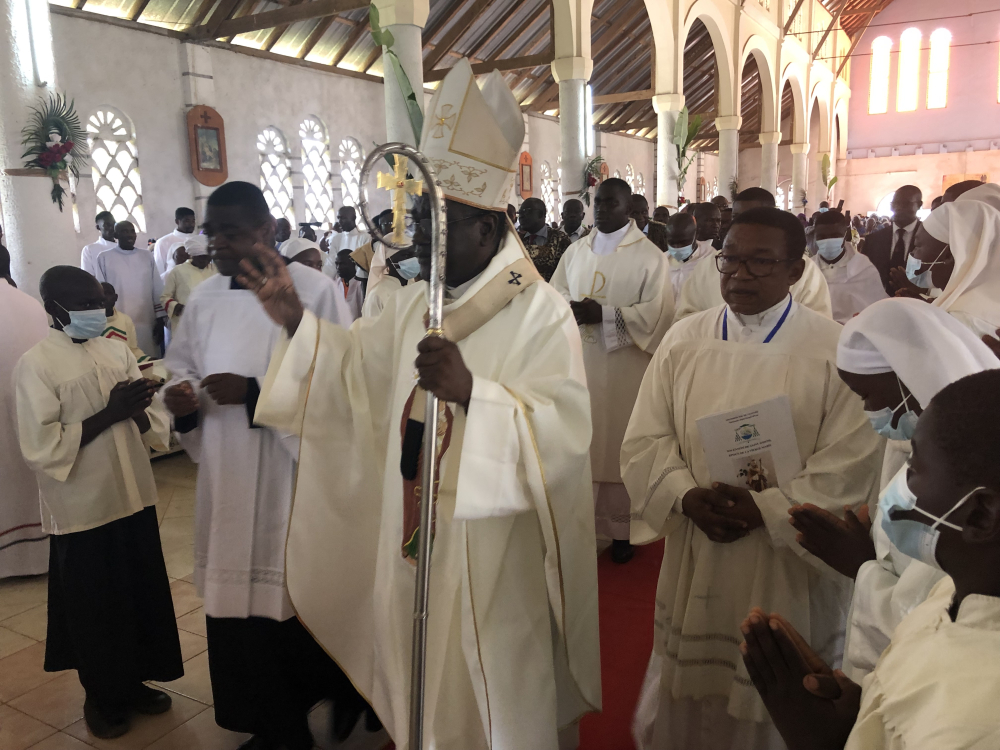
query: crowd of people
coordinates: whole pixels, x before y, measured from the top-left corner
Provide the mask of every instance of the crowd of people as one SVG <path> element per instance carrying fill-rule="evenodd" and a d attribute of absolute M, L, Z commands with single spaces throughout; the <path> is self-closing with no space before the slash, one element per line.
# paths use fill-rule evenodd
<path fill-rule="evenodd" d="M 912 185 L 896 190 L 888 227 L 822 204 L 808 221 L 776 208 L 772 193 L 752 187 L 726 199 L 653 210 L 620 179 L 607 179 L 595 190 L 592 228 L 578 199 L 566 201 L 558 227 L 547 223 L 545 203 L 532 197 L 514 209 L 502 169 L 472 198 L 456 187 L 449 195 L 444 335 L 425 337 L 430 250 L 430 204 L 420 196 L 405 224 L 413 247 L 395 251 L 359 225 L 355 208 L 343 206 L 330 232 L 274 218 L 257 186 L 230 181 L 210 195 L 200 230 L 189 208 L 177 208 L 174 230 L 143 250 L 131 223 L 97 215 L 98 241 L 84 248 L 79 266 L 47 269 L 38 291 L 44 306 L 0 283 L 0 309 L 19 320 L 3 338 L 2 375 L 11 381 L 2 435 L 17 499 L 2 517 L 27 528 L 32 493 L 50 544 L 46 670 L 76 669 L 86 693 L 85 718 L 93 735 L 109 739 L 128 732 L 132 716 L 170 710 L 170 695 L 145 684 L 178 679 L 184 671 L 155 517 L 156 489 L 149 456 L 178 440 L 198 466 L 194 580 L 204 603 L 216 722 L 253 736 L 244 747 L 260 750 L 312 748 L 307 712 L 319 699 L 333 699 L 335 736 L 383 727 L 405 749 L 409 706 L 410 638 L 418 509 L 428 494 L 436 505 L 426 726 L 433 748 L 576 748 L 579 716 L 601 707 L 596 561 L 598 538 L 610 543 L 613 562 L 628 565 L 638 545 L 665 540 L 655 608 L 655 640 L 633 729 L 638 747 L 659 750 L 1000 747 L 1000 476 L 993 452 L 1000 439 L 1000 185 L 965 182 L 949 190 L 922 221 L 923 195 Z M 707 423 L 724 417 L 738 444 L 766 428 L 784 436 L 753 456 L 723 451 L 744 472 L 722 475 L 706 437 Z M 440 486 L 420 492 L 426 393 L 440 398 Z M 517 157 L 524 124 L 515 104 L 490 159 Z M 429 106 L 472 91 L 468 64 L 455 66 Z M 0 574 L 40 573 L 26 552 Z M 375 218 L 380 235 L 393 232 L 393 213 Z"/>

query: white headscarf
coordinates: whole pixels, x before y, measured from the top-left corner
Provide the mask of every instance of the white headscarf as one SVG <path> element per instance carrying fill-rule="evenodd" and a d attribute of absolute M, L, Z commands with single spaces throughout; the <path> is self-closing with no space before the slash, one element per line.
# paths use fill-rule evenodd
<path fill-rule="evenodd" d="M 200 234 L 196 235 L 193 234 L 182 243 L 188 255 L 191 257 L 203 256 L 208 254 L 208 240 L 206 236 Z"/>
<path fill-rule="evenodd" d="M 949 245 L 956 265 L 947 286 L 933 304 L 949 312 L 959 312 L 983 320 L 996 327 L 1000 327 L 1000 212 L 984 202 L 969 200 L 942 204 L 924 220 L 923 227 L 934 238 Z"/>
<path fill-rule="evenodd" d="M 976 201 L 985 203 L 1000 211 L 1000 185 L 992 183 L 984 183 L 984 184 L 965 192 L 957 198 L 955 202 L 970 201 Z"/>
<path fill-rule="evenodd" d="M 291 260 L 304 251 L 311 249 L 315 249 L 320 252 L 322 257 L 322 251 L 317 243 L 305 238 L 300 238 L 296 237 L 288 240 L 281 244 L 279 252 L 282 256 Z"/>
<path fill-rule="evenodd" d="M 837 367 L 845 371 L 864 375 L 894 372 L 924 408 L 941 389 L 965 376 L 989 369 L 1000 369 L 1000 361 L 976 335 L 943 310 L 916 299 L 892 298 L 874 303 L 846 323 L 839 339 L 837 353 Z"/>

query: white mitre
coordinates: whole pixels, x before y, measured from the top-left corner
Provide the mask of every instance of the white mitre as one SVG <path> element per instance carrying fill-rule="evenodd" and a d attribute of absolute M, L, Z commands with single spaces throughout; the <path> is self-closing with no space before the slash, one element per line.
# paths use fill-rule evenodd
<path fill-rule="evenodd" d="M 516 100 L 499 71 L 495 70 L 486 77 L 482 85 L 478 86 L 468 59 L 462 58 L 451 69 L 438 88 L 427 108 L 420 148 L 436 169 L 440 185 L 447 198 L 486 210 L 506 211 L 516 172 L 516 163 L 524 141 L 525 129 L 523 116 Z"/>

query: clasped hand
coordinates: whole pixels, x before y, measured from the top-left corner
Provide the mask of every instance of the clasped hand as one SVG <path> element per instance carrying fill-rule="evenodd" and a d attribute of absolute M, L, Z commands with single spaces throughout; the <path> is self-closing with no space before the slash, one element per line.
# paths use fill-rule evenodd
<path fill-rule="evenodd" d="M 116 423 L 139 416 L 151 405 L 154 395 L 161 386 L 158 382 L 143 378 L 133 381 L 123 381 L 116 384 L 111 390 L 106 408 L 109 414 Z"/>
<path fill-rule="evenodd" d="M 684 515 L 690 518 L 713 542 L 730 543 L 742 538 L 751 531 L 764 525 L 763 518 L 749 490 L 721 483 L 713 483 L 712 488 L 693 488 L 686 493 L 682 500 L 682 508 Z"/>
<path fill-rule="evenodd" d="M 219 373 L 206 376 L 199 385 L 219 405 L 238 405 L 246 403 L 248 388 L 248 378 L 230 373 Z M 185 381 L 166 389 L 164 400 L 167 409 L 176 417 L 183 417 L 198 412 L 199 402 L 197 394 L 189 381 Z"/>
<path fill-rule="evenodd" d="M 832 568 L 851 579 L 855 579 L 859 569 L 864 562 L 876 559 L 875 547 L 870 535 L 871 525 L 868 507 L 863 505 L 856 516 L 849 506 L 845 506 L 843 521 L 824 509 L 809 503 L 788 508 L 790 524 L 799 532 L 795 540 L 807 551 L 820 559 Z"/>
<path fill-rule="evenodd" d="M 595 324 L 601 323 L 603 319 L 603 313 L 602 306 L 594 300 L 589 298 L 585 298 L 580 301 L 572 301 L 569 303 L 578 325 Z"/>

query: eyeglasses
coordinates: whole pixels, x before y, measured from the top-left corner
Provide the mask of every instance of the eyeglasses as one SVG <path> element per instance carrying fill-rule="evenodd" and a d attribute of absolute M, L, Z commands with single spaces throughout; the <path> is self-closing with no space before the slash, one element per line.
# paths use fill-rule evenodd
<path fill-rule="evenodd" d="M 715 256 L 715 260 L 718 271 L 725 275 L 736 275 L 741 265 L 745 267 L 749 275 L 754 278 L 766 278 L 773 274 L 775 268 L 778 264 L 794 262 L 794 259 L 745 258 L 720 253 Z"/>

